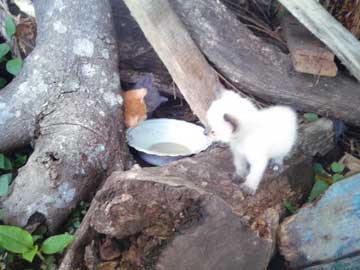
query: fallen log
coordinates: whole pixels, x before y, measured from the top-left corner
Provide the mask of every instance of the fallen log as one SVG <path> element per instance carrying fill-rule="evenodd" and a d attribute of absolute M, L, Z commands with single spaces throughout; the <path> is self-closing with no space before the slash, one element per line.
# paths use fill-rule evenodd
<path fill-rule="evenodd" d="M 275 233 L 280 217 L 284 215 L 283 200 L 287 200 L 296 205 L 301 202 L 312 185 L 312 156 L 317 152 L 328 152 L 333 146 L 332 121 L 323 119 L 303 127 L 300 141 L 293 154 L 285 163 L 284 172 L 275 173 L 268 170 L 255 197 L 243 194 L 237 182 L 232 181 L 234 169 L 228 148 L 214 148 L 193 157 L 184 159 L 161 167 L 135 169 L 125 172 L 116 172 L 111 175 L 96 196 L 76 236 L 76 240 L 69 248 L 59 270 L 75 269 L 83 264 L 93 266 L 97 269 L 102 269 L 104 262 L 123 269 L 195 269 L 199 270 L 226 269 L 265 269 L 274 251 L 275 245 Z M 125 247 L 115 259 L 103 260 L 98 256 L 98 250 L 110 239 Z"/>
<path fill-rule="evenodd" d="M 289 263 L 291 268 L 311 270 L 323 270 L 338 269 L 347 270 L 360 268 L 360 256 L 358 256 L 360 249 L 358 243 L 360 236 L 358 229 L 360 225 L 360 191 L 360 174 L 357 174 L 334 184 L 327 190 L 320 200 L 313 204 L 309 204 L 302 208 L 294 215 L 285 220 L 280 226 L 279 235 L 279 246 L 281 253 Z"/>
<path fill-rule="evenodd" d="M 360 101 L 360 84 L 353 79 L 340 73 L 334 78 L 321 77 L 317 78 L 304 74 L 294 73 L 291 67 L 290 57 L 282 53 L 275 47 L 265 42 L 254 34 L 243 24 L 219 1 L 189 0 L 169 0 L 175 11 L 187 28 L 190 34 L 200 49 L 219 72 L 244 92 L 260 98 L 271 103 L 277 103 L 288 104 L 301 111 L 315 112 L 321 115 L 337 118 L 356 125 L 360 125 L 360 109 L 358 105 Z"/>
<path fill-rule="evenodd" d="M 340 72 L 336 78 L 317 78 L 304 74 L 297 74 L 292 71 L 290 57 L 282 53 L 276 48 L 258 38 L 243 24 L 219 1 L 210 2 L 201 0 L 188 1 L 170 0 L 170 3 L 200 49 L 221 74 L 229 80 L 232 84 L 245 93 L 261 98 L 270 103 L 277 103 L 288 104 L 299 110 L 313 112 L 324 116 L 337 118 L 355 125 L 360 125 L 360 109 L 356 104 L 360 102 L 359 83 Z M 118 36 L 120 47 L 119 54 L 126 57 L 123 69 L 133 69 L 141 71 L 151 72 L 158 76 L 162 82 L 171 81 L 169 74 L 159 64 L 153 62 L 159 60 L 151 46 L 146 40 L 140 28 L 132 18 L 126 6 L 120 1 L 112 0 L 116 5 L 115 15 L 120 11 L 116 25 L 116 29 L 124 27 L 124 23 L 131 26 L 131 33 L 118 29 L 122 36 Z M 157 66 L 152 72 L 151 65 Z M 136 69 L 130 64 L 134 61 Z"/>

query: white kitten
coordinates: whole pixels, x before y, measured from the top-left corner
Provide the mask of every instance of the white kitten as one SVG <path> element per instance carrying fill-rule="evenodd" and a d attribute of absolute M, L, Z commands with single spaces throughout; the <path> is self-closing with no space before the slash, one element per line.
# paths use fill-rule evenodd
<path fill-rule="evenodd" d="M 233 155 L 236 174 L 242 177 L 247 176 L 244 186 L 250 193 L 255 193 L 270 159 L 281 166 L 284 158 L 290 151 L 295 143 L 297 135 L 297 119 L 296 114 L 291 108 L 283 106 L 273 106 L 269 108 L 259 110 L 248 100 L 241 97 L 235 93 L 230 91 L 226 91 L 222 93 L 221 97 L 212 103 L 207 113 L 207 118 L 210 129 L 211 129 L 210 136 L 219 141 L 229 143 Z M 248 174 L 247 164 L 250 164 L 250 171 Z"/>
<path fill-rule="evenodd" d="M 249 118 L 258 112 L 258 110 L 252 102 L 244 98 L 232 91 L 223 90 L 219 98 L 213 101 L 207 113 L 208 127 L 210 132 L 209 135 L 213 140 L 222 142 L 229 143 L 233 136 L 234 128 L 230 122 L 224 120 L 224 114 L 227 114 L 236 116 L 245 115 Z"/>

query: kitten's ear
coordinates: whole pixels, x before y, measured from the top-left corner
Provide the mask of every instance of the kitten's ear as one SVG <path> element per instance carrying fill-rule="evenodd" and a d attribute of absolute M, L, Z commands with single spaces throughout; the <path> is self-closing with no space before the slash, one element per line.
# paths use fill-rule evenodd
<path fill-rule="evenodd" d="M 232 129 L 233 132 L 237 131 L 239 128 L 239 123 L 238 119 L 235 119 L 237 118 L 229 114 L 224 114 L 223 119 L 231 125 Z"/>

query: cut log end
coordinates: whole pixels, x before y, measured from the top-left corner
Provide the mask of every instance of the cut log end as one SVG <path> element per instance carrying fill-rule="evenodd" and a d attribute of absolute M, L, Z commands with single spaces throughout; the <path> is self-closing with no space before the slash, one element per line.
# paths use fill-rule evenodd
<path fill-rule="evenodd" d="M 298 72 L 322 76 L 333 77 L 337 75 L 337 67 L 334 61 L 334 54 L 320 41 L 315 37 L 299 22 L 293 16 L 288 16 L 282 19 L 282 25 L 291 56 L 292 63 L 296 71 Z"/>

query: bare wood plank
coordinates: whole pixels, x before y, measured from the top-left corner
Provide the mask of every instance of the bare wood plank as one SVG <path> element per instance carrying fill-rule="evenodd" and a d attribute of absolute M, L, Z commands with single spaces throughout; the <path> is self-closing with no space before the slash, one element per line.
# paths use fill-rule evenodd
<path fill-rule="evenodd" d="M 291 58 L 294 69 L 298 72 L 323 76 L 334 77 L 337 73 L 337 67 L 334 61 L 334 54 L 320 41 L 314 36 L 298 21 L 292 16 L 287 16 L 282 19 L 282 27 L 284 31 L 286 41 L 291 54 Z"/>
<path fill-rule="evenodd" d="M 278 0 L 283 5 L 303 24 L 317 37 L 327 45 L 339 58 L 354 76 L 360 81 L 360 42 L 344 27 L 325 10 L 317 1 L 311 0 L 306 1 L 286 0 Z"/>
<path fill-rule="evenodd" d="M 161 59 L 169 71 L 176 84 L 193 111 L 198 116 L 202 123 L 206 124 L 206 112 L 213 99 L 218 82 L 217 76 L 197 47 L 181 22 L 173 11 L 167 0 L 124 0 L 132 15 L 140 26 L 146 37 Z"/>

